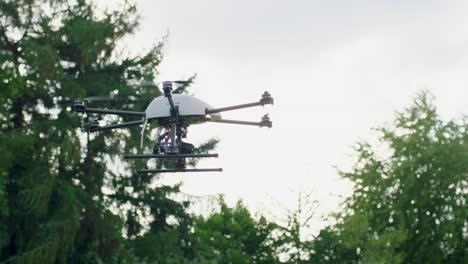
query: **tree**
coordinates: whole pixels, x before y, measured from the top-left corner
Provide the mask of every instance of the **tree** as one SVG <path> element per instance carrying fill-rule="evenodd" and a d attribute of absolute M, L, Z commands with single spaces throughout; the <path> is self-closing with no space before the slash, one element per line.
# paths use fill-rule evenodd
<path fill-rule="evenodd" d="M 0 262 L 15 263 L 90 263 L 135 262 L 139 260 L 132 251 L 132 241 L 148 233 L 174 233 L 188 238 L 192 222 L 185 211 L 188 204 L 174 201 L 173 197 L 179 190 L 179 186 L 166 186 L 156 189 L 152 188 L 155 177 L 133 174 L 131 168 L 146 166 L 142 160 L 130 165 L 120 158 L 121 154 L 139 151 L 150 151 L 148 147 L 138 150 L 140 132 L 138 128 L 94 135 L 87 135 L 78 129 L 80 121 L 77 115 L 70 112 L 69 105 L 63 103 L 66 99 L 108 94 L 119 100 L 104 105 L 111 108 L 144 109 L 151 99 L 160 95 L 158 87 L 128 85 L 129 79 L 136 83 L 156 77 L 156 68 L 162 59 L 160 42 L 147 52 L 135 57 L 126 56 L 117 47 L 122 39 L 134 33 L 138 25 L 138 17 L 134 3 L 126 1 L 115 10 L 100 10 L 87 0 L 68 1 L 60 0 L 0 0 L 0 162 Z M 177 251 L 188 257 L 192 254 L 182 239 L 177 239 Z M 104 119 L 109 122 L 130 121 L 128 117 Z M 125 170 L 116 170 L 115 163 L 121 164 Z M 203 147 L 216 145 L 213 141 Z M 150 139 L 147 135 L 144 139 L 148 144 Z"/>
<path fill-rule="evenodd" d="M 312 245 L 313 244 L 308 263 L 357 263 L 359 259 L 355 248 L 350 248 L 345 246 L 338 228 L 333 226 L 329 226 L 321 230 L 320 231 L 313 241 Z"/>
<path fill-rule="evenodd" d="M 317 206 L 317 201 L 313 200 L 311 194 L 306 194 L 299 192 L 297 195 L 297 207 L 293 210 L 287 210 L 286 217 L 286 221 L 285 225 L 277 224 L 279 231 L 275 242 L 277 245 L 280 253 L 284 256 L 287 263 L 308 263 L 313 247 L 312 235 L 306 233 L 311 232 L 312 226 L 312 222 Z"/>
<path fill-rule="evenodd" d="M 246 207 L 239 201 L 234 208 L 230 208 L 222 199 L 220 202 L 220 211 L 212 214 L 207 219 L 199 218 L 195 226 L 195 234 L 197 241 L 197 250 L 200 257 L 206 261 L 211 261 L 214 263 L 259 263 L 277 263 L 278 261 L 272 239 L 273 233 L 275 229 L 275 225 L 269 222 L 263 216 L 257 220 L 253 219 Z"/>
<path fill-rule="evenodd" d="M 463 263 L 466 259 L 467 241 L 466 237 L 467 215 L 466 204 L 468 192 L 468 123 L 466 117 L 459 121 L 444 122 L 440 119 L 428 92 L 422 92 L 414 101 L 413 106 L 398 114 L 393 128 L 379 128 L 382 150 L 365 142 L 357 146 L 358 160 L 351 172 L 342 172 L 343 177 L 352 181 L 355 187 L 354 193 L 347 201 L 345 211 L 340 214 L 339 223 L 331 233 L 339 252 L 347 255 L 347 262 L 381 263 Z M 319 252 L 323 257 L 322 261 L 333 258 L 325 252 L 324 248 L 320 248 Z M 330 231 L 320 233 L 318 242 L 322 239 L 330 239 Z"/>

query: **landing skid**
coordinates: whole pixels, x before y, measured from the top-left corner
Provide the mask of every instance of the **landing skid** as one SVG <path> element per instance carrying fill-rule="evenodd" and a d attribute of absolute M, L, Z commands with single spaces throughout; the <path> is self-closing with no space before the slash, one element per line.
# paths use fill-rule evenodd
<path fill-rule="evenodd" d="M 167 173 L 186 172 L 221 172 L 224 170 L 221 168 L 208 168 L 204 169 L 153 169 L 155 170 L 147 169 L 137 170 L 138 173 L 149 173 L 147 174 L 156 173 Z"/>
<path fill-rule="evenodd" d="M 124 159 L 150 159 L 154 158 L 161 159 L 174 159 L 197 158 L 217 158 L 219 154 L 215 153 L 213 154 L 128 154 L 124 155 Z M 178 167 L 180 168 L 174 169 L 145 169 L 137 170 L 138 173 L 164 173 L 185 172 L 221 172 L 224 170 L 221 168 L 217 168 L 195 169 L 187 169 Z"/>
<path fill-rule="evenodd" d="M 167 159 L 188 158 L 217 158 L 219 154 L 216 153 L 212 154 L 125 154 L 124 157 L 126 159 L 141 159 L 152 158 Z"/>

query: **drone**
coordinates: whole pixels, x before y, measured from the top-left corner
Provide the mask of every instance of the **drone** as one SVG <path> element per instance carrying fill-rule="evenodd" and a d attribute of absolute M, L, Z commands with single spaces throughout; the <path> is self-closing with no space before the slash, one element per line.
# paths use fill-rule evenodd
<path fill-rule="evenodd" d="M 190 169 L 186 168 L 186 158 L 218 158 L 218 153 L 194 153 L 195 148 L 194 145 L 182 140 L 187 137 L 187 129 L 190 125 L 210 122 L 265 127 L 272 128 L 272 123 L 268 115 L 263 116 L 259 122 L 232 120 L 222 119 L 220 113 L 239 109 L 268 105 L 272 105 L 274 101 L 270 94 L 265 91 L 262 95 L 260 100 L 256 102 L 219 108 L 215 108 L 201 100 L 193 96 L 185 94 L 173 94 L 173 85 L 182 84 L 187 83 L 184 81 L 166 81 L 162 83 L 163 91 L 163 95 L 153 99 L 144 112 L 108 109 L 90 108 L 85 105 L 85 99 L 78 99 L 73 102 L 73 111 L 79 113 L 89 113 L 141 117 L 140 120 L 102 126 L 97 118 L 88 123 L 90 133 L 142 125 L 141 136 L 141 148 L 143 144 L 144 133 L 149 122 L 155 121 L 166 131 L 157 137 L 153 146 L 151 154 L 125 154 L 124 159 L 157 159 L 172 160 L 175 168 L 165 169 L 141 169 L 136 172 L 143 173 L 149 174 L 154 173 L 189 172 L 221 172 L 223 168 L 216 168 Z"/>

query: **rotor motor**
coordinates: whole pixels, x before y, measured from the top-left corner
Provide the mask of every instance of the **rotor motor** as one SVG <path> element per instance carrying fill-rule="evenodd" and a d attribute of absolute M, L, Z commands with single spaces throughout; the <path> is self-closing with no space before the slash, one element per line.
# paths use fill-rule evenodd
<path fill-rule="evenodd" d="M 168 81 L 164 82 L 163 83 L 163 91 L 165 96 L 169 96 L 171 94 L 172 90 L 172 82 Z"/>
<path fill-rule="evenodd" d="M 85 112 L 85 105 L 84 101 L 80 100 L 76 100 L 75 102 L 74 100 L 73 107 L 74 111 L 77 112 L 81 113 Z"/>

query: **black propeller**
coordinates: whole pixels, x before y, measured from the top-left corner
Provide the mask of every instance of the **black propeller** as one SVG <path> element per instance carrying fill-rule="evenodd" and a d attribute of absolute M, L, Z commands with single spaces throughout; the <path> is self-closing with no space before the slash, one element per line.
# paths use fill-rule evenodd
<path fill-rule="evenodd" d="M 159 82 L 155 82 L 152 80 L 142 80 L 144 81 L 131 83 L 128 85 L 137 86 L 148 86 L 153 87 L 158 86 L 155 84 L 162 84 L 166 82 L 183 85 L 189 84 L 193 81 L 189 80 L 179 80 L 169 81 Z"/>
<path fill-rule="evenodd" d="M 171 82 L 171 83 L 184 85 L 185 84 L 190 84 L 191 82 L 192 81 L 177 80 L 175 81 L 165 81 L 167 82 Z"/>
<path fill-rule="evenodd" d="M 93 102 L 99 102 L 112 101 L 115 99 L 108 96 L 89 96 L 91 97 L 79 98 L 66 98 L 57 100 L 58 103 L 69 103 L 77 101 L 81 101 L 90 103 Z"/>

